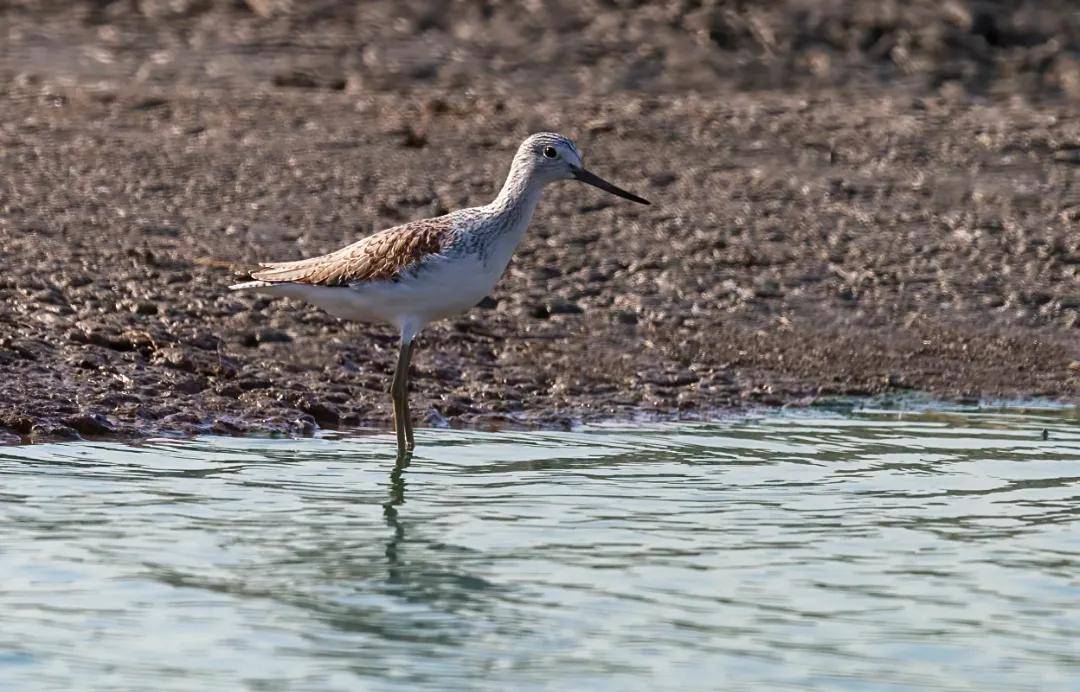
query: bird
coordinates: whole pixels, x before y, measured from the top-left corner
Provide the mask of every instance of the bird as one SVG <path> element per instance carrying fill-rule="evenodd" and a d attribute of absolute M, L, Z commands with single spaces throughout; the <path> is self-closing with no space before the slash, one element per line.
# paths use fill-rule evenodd
<path fill-rule="evenodd" d="M 230 289 L 303 300 L 343 320 L 390 324 L 399 334 L 398 356 L 390 389 L 399 461 L 414 450 L 415 442 L 408 402 L 409 370 L 417 334 L 433 322 L 466 312 L 487 297 L 506 269 L 531 220 L 545 186 L 558 181 L 575 180 L 645 206 L 650 202 L 601 178 L 584 167 L 581 153 L 572 140 L 558 133 L 542 132 L 530 135 L 518 146 L 505 181 L 496 197 L 487 205 L 453 211 L 442 216 L 412 221 L 377 232 L 328 254 L 301 260 L 260 263 L 260 269 L 249 272 L 250 280 L 232 285 Z"/>

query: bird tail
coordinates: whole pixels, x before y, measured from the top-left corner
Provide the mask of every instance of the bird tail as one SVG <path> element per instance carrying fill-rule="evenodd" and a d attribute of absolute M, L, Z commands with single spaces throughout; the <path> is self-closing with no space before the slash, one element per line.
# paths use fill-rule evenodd
<path fill-rule="evenodd" d="M 255 289 L 268 287 L 273 285 L 271 282 L 254 280 L 254 281 L 241 282 L 228 287 L 232 290 L 238 290 Z"/>

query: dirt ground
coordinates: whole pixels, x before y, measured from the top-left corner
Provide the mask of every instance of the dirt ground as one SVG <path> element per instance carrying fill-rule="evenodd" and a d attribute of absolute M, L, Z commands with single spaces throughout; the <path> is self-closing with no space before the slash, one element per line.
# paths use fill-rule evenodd
<path fill-rule="evenodd" d="M 565 426 L 598 419 L 705 418 L 753 406 L 808 405 L 837 396 L 918 393 L 968 401 L 1039 396 L 1080 403 L 1080 14 L 1072 3 L 802 1 L 619 3 L 160 1 L 0 3 L 0 442 L 189 433 L 286 433 L 387 424 L 396 338 L 390 327 L 343 323 L 303 304 L 229 292 L 226 288 L 257 262 L 319 255 L 386 226 L 488 201 L 499 187 L 517 143 L 530 132 L 549 128 L 574 137 L 593 170 L 655 203 L 643 208 L 571 182 L 550 188 L 506 276 L 484 305 L 424 332 L 414 363 L 412 404 L 421 424 Z"/>

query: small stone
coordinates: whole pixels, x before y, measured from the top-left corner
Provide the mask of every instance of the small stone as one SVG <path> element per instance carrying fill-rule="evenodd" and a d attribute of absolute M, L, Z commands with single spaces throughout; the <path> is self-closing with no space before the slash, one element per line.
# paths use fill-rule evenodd
<path fill-rule="evenodd" d="M 164 425 L 170 428 L 178 428 L 189 429 L 200 426 L 201 422 L 200 418 L 191 412 L 183 411 L 167 415 L 161 421 Z"/>
<path fill-rule="evenodd" d="M 184 378 L 178 381 L 173 387 L 175 391 L 186 394 L 193 394 L 198 393 L 206 389 L 207 383 L 205 378 L 198 376 Z"/>
<path fill-rule="evenodd" d="M 236 377 L 240 370 L 239 363 L 234 359 L 221 355 L 216 355 L 208 365 L 208 367 L 204 372 L 209 375 L 227 379 L 232 379 Z"/>
<path fill-rule="evenodd" d="M 20 358 L 33 361 L 37 360 L 37 354 L 34 352 L 41 349 L 41 344 L 33 341 L 22 339 L 10 340 L 4 339 L 0 341 L 0 346 L 4 346 L 11 352 Z"/>
<path fill-rule="evenodd" d="M 402 143 L 406 148 L 423 148 L 428 142 L 426 135 L 411 126 L 407 126 L 404 133 Z"/>
<path fill-rule="evenodd" d="M 532 270 L 531 275 L 538 280 L 545 280 L 555 278 L 562 275 L 560 269 L 554 266 L 546 265 L 541 265 L 536 267 Z"/>
<path fill-rule="evenodd" d="M 231 417 L 224 416 L 215 419 L 211 426 L 211 431 L 216 434 L 227 435 L 238 435 L 247 431 L 247 427 L 243 422 Z"/>
<path fill-rule="evenodd" d="M 304 414 L 297 418 L 293 423 L 292 427 L 296 430 L 298 434 L 305 436 L 313 436 L 318 429 L 318 426 L 313 417 L 309 414 Z"/>
<path fill-rule="evenodd" d="M 125 350 L 136 351 L 141 351 L 144 355 L 156 350 L 157 346 L 153 337 L 149 332 L 138 330 L 125 330 L 121 335 L 121 339 L 129 347 Z"/>
<path fill-rule="evenodd" d="M 436 409 L 433 407 L 426 412 L 424 419 L 426 424 L 430 427 L 445 429 L 450 428 L 450 421 Z"/>
<path fill-rule="evenodd" d="M 58 305 L 64 303 L 64 298 L 60 292 L 52 288 L 49 288 L 36 291 L 29 296 L 30 300 L 37 303 L 53 305 Z"/>
<path fill-rule="evenodd" d="M 1049 293 L 1042 290 L 1034 290 L 1022 294 L 1021 297 L 1025 304 L 1039 306 L 1043 305 L 1051 301 L 1054 297 Z"/>
<path fill-rule="evenodd" d="M 677 178 L 676 174 L 669 172 L 661 172 L 650 177 L 650 185 L 654 188 L 661 188 L 666 187 L 673 183 Z"/>
<path fill-rule="evenodd" d="M 141 111 L 147 111 L 159 108 L 168 104 L 166 99 L 152 97 L 141 100 L 132 106 L 132 110 Z"/>
<path fill-rule="evenodd" d="M 450 108 L 446 101 L 440 98 L 436 97 L 423 102 L 423 112 L 428 115 L 440 115 L 449 112 Z"/>
<path fill-rule="evenodd" d="M 294 9 L 294 0 L 243 0 L 244 4 L 253 12 L 262 17 L 272 17 L 279 14 L 286 14 Z"/>
<path fill-rule="evenodd" d="M 284 332 L 272 329 L 262 329 L 257 332 L 255 336 L 258 343 L 288 343 L 293 340 L 291 336 Z"/>
<path fill-rule="evenodd" d="M 472 408 L 472 400 L 467 397 L 453 397 L 444 400 L 441 404 L 442 410 L 441 415 L 445 417 L 458 417 L 471 412 Z"/>
<path fill-rule="evenodd" d="M 76 332 L 71 332 L 68 336 L 71 341 L 86 343 L 117 351 L 124 352 L 133 351 L 136 347 L 132 340 L 114 332 L 100 329 L 93 329 L 80 335 Z"/>
<path fill-rule="evenodd" d="M 68 426 L 82 435 L 91 436 L 97 436 L 106 435 L 115 432 L 115 426 L 103 415 L 91 413 L 81 413 L 64 419 L 64 424 Z"/>
<path fill-rule="evenodd" d="M 68 288 L 79 288 L 91 284 L 93 279 L 86 275 L 75 275 L 66 279 L 63 285 Z"/>
<path fill-rule="evenodd" d="M 219 338 L 208 333 L 197 333 L 189 338 L 182 340 L 184 344 L 192 346 L 201 350 L 212 351 L 218 350 L 222 342 Z"/>
<path fill-rule="evenodd" d="M 243 394 L 243 390 L 233 383 L 225 383 L 214 387 L 214 393 L 225 398 L 234 399 L 238 398 Z"/>
<path fill-rule="evenodd" d="M 30 430 L 30 442 L 37 443 L 52 441 L 69 441 L 81 439 L 79 433 L 74 429 L 66 425 L 58 423 L 40 423 L 32 426 Z"/>
<path fill-rule="evenodd" d="M 29 434 L 34 425 L 33 419 L 27 416 L 17 413 L 9 411 L 0 413 L 0 426 L 8 429 L 20 434 L 25 435 Z"/>
<path fill-rule="evenodd" d="M 156 358 L 163 362 L 167 367 L 187 372 L 195 372 L 196 368 L 195 362 L 189 357 L 185 351 L 179 348 L 166 348 L 157 352 Z"/>
<path fill-rule="evenodd" d="M 241 344 L 246 347 L 253 348 L 261 344 L 270 343 L 287 343 L 292 341 L 292 337 L 287 334 L 287 333 L 267 328 L 254 332 L 247 332 L 241 338 Z"/>
<path fill-rule="evenodd" d="M 580 314 L 584 312 L 582 308 L 577 304 L 566 300 L 557 299 L 548 303 L 546 307 L 549 315 L 570 314 Z"/>
<path fill-rule="evenodd" d="M 697 374 L 690 370 L 686 369 L 675 373 L 649 373 L 642 376 L 642 380 L 660 387 L 670 388 L 671 387 L 683 387 L 698 382 L 700 378 Z"/>
<path fill-rule="evenodd" d="M 754 295 L 759 298 L 777 298 L 783 296 L 783 292 L 776 281 L 768 280 L 764 280 L 757 285 L 754 290 Z"/>
<path fill-rule="evenodd" d="M 297 407 L 311 416 L 320 427 L 337 427 L 340 423 L 340 414 L 337 409 L 333 406 L 317 400 L 306 400 Z"/>
<path fill-rule="evenodd" d="M 320 86 L 319 80 L 313 74 L 297 70 L 277 74 L 272 77 L 272 84 L 277 87 L 290 88 L 315 89 Z"/>

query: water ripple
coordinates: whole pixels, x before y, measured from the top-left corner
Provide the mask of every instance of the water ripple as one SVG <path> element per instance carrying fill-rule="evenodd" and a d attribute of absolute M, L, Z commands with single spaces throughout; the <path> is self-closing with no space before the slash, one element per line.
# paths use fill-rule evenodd
<path fill-rule="evenodd" d="M 162 440 L 140 445 L 81 443 L 0 449 L 0 573 L 5 587 L 0 593 L 0 689 L 169 689 L 598 688 L 624 689 L 745 687 L 800 688 L 1075 689 L 1080 683 L 1080 558 L 1080 430 L 1075 412 L 1014 412 L 772 416 L 715 424 L 591 428 L 570 433 L 421 431 L 421 450 L 406 469 L 392 469 L 392 441 L 385 435 L 299 440 L 236 439 Z"/>

